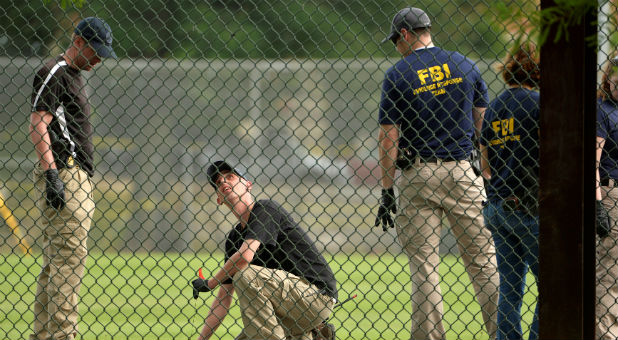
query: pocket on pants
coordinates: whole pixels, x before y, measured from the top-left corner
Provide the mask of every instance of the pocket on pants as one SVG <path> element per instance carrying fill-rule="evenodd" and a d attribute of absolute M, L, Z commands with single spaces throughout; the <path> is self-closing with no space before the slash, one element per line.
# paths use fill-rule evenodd
<path fill-rule="evenodd" d="M 496 206 L 491 203 L 488 202 L 483 208 L 482 210 L 482 214 L 484 219 L 484 224 L 487 229 L 493 234 L 493 233 L 497 232 L 496 223 L 497 223 L 496 218 L 497 213 L 496 208 L 497 210 Z"/>
<path fill-rule="evenodd" d="M 467 161 L 459 161 L 455 166 L 452 171 L 452 176 L 454 181 L 458 183 L 464 183 L 472 185 L 478 185 L 482 186 L 482 181 L 481 177 L 476 175 L 469 162 Z"/>

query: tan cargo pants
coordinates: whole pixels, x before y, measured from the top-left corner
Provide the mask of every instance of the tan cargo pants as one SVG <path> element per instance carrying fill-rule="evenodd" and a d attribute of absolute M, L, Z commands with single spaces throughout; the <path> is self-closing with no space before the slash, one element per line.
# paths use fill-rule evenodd
<path fill-rule="evenodd" d="M 237 294 L 244 327 L 243 332 L 235 339 L 299 339 L 312 340 L 311 330 L 315 328 L 331 315 L 334 299 L 326 295 L 321 294 L 316 286 L 299 277 L 282 270 L 276 270 L 253 265 L 249 265 L 248 267 L 235 274 L 233 281 L 235 290 Z"/>
<path fill-rule="evenodd" d="M 597 322 L 596 337 L 603 340 L 618 339 L 618 188 L 613 187 L 602 187 L 603 204 L 609 212 L 612 224 L 612 228 L 610 234 L 601 241 L 597 236 L 597 258 L 596 275 L 597 279 L 596 288 L 596 295 L 597 299 L 596 308 L 596 316 Z"/>
<path fill-rule="evenodd" d="M 396 225 L 399 240 L 409 258 L 409 264 L 412 278 L 412 323 L 411 338 L 427 340 L 444 339 L 445 329 L 442 321 L 443 309 L 439 269 L 440 258 L 439 251 L 443 215 L 446 214 L 453 233 L 456 238 L 459 251 L 480 305 L 485 327 L 490 339 L 495 339 L 497 327 L 497 309 L 499 281 L 494 246 L 490 231 L 485 228 L 481 210 L 485 195 L 481 178 L 475 175 L 468 161 L 422 163 L 418 158 L 413 167 L 403 172 L 397 184 L 399 192 L 399 207 Z"/>
<path fill-rule="evenodd" d="M 42 236 L 43 260 L 42 269 L 37 282 L 37 289 L 33 309 L 34 315 L 33 332 L 28 339 L 74 339 L 77 333 L 79 291 L 84 270 L 87 253 L 87 239 L 95 207 L 92 192 L 92 183 L 87 173 L 77 167 L 59 170 L 59 178 L 65 183 L 65 191 L 66 207 L 59 212 L 52 208 L 47 207 L 45 199 L 45 176 L 38 166 L 34 173 L 35 184 L 40 196 L 38 203 L 42 213 L 39 224 L 43 230 Z"/>

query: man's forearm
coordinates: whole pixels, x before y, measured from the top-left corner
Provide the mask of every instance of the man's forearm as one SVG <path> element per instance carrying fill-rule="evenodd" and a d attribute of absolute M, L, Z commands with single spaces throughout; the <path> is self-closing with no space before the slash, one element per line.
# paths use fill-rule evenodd
<path fill-rule="evenodd" d="M 41 166 L 43 170 L 47 170 L 51 168 L 56 168 L 55 162 L 51 147 L 51 140 L 47 129 L 49 122 L 47 122 L 45 117 L 39 113 L 33 113 L 31 117 L 31 122 L 29 131 L 30 133 L 30 137 L 33 143 Z"/>
<path fill-rule="evenodd" d="M 379 163 L 382 174 L 382 180 L 381 180 L 383 188 L 387 189 L 392 187 L 394 183 L 394 179 L 396 172 L 395 161 L 397 157 L 397 149 L 399 136 L 397 127 L 393 125 L 389 125 L 380 127 L 379 140 Z"/>
<path fill-rule="evenodd" d="M 480 137 L 480 135 L 483 123 L 484 116 L 486 109 L 487 108 L 478 107 L 474 107 L 473 110 L 474 128 L 475 132 L 474 130 L 475 137 Z"/>
<path fill-rule="evenodd" d="M 390 158 L 391 156 L 396 157 L 396 153 L 394 156 L 389 154 L 381 159 L 380 164 L 382 172 L 382 187 L 386 189 L 393 187 L 394 183 L 395 172 L 396 170 L 394 165 L 394 161 Z"/>
<path fill-rule="evenodd" d="M 223 266 L 213 277 L 217 284 L 219 284 L 231 278 L 239 271 L 243 269 L 248 266 L 249 262 L 244 258 L 240 252 L 237 252 L 228 259 Z"/>
<path fill-rule="evenodd" d="M 245 241 L 238 251 L 231 256 L 224 264 L 222 268 L 214 275 L 212 279 L 213 283 L 209 281 L 212 285 L 208 284 L 210 288 L 213 289 L 218 285 L 234 276 L 239 271 L 247 267 L 252 261 L 261 243 L 258 240 L 250 239 Z"/>
<path fill-rule="evenodd" d="M 218 296 L 213 302 L 209 313 L 205 320 L 204 326 L 197 340 L 206 340 L 210 338 L 226 317 L 232 301 L 233 293 L 233 287 L 230 285 L 223 285 L 219 290 Z"/>

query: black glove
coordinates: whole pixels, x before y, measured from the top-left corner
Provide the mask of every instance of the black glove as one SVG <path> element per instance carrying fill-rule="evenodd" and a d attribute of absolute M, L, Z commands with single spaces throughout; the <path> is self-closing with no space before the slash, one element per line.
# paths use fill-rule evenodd
<path fill-rule="evenodd" d="M 311 331 L 314 340 L 334 340 L 336 339 L 335 332 L 335 326 L 332 324 L 325 321 L 319 325 L 314 329 Z"/>
<path fill-rule="evenodd" d="M 200 292 L 208 292 L 212 290 L 208 287 L 208 280 L 207 280 L 199 278 L 197 279 L 192 281 L 193 291 L 193 298 L 196 299 L 198 298 Z"/>
<path fill-rule="evenodd" d="M 57 169 L 50 169 L 45 171 L 46 185 L 46 190 L 45 194 L 47 205 L 56 209 L 60 210 L 64 208 L 66 203 L 65 198 L 64 188 L 64 184 L 59 178 L 59 173 Z"/>
<path fill-rule="evenodd" d="M 382 189 L 382 195 L 378 212 L 375 222 L 375 228 L 381 224 L 382 224 L 383 231 L 386 231 L 388 227 L 394 227 L 394 222 L 390 212 L 395 213 L 397 212 L 394 190 L 392 187 L 388 189 Z"/>
<path fill-rule="evenodd" d="M 596 200 L 596 233 L 600 238 L 604 238 L 609 235 L 611 228 L 611 224 L 609 215 L 607 210 L 604 206 L 600 200 Z"/>

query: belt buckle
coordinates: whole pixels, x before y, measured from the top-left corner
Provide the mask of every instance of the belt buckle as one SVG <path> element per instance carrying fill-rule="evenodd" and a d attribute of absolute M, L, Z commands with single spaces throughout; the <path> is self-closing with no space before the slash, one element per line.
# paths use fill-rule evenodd
<path fill-rule="evenodd" d="M 69 156 L 67 160 L 66 164 L 68 168 L 72 168 L 76 165 L 73 157 L 71 156 Z"/>
<path fill-rule="evenodd" d="M 396 168 L 404 171 L 409 169 L 411 168 L 413 164 L 413 160 L 411 158 L 411 151 L 408 149 L 399 149 L 398 152 L 397 159 L 395 160 L 395 164 Z"/>

